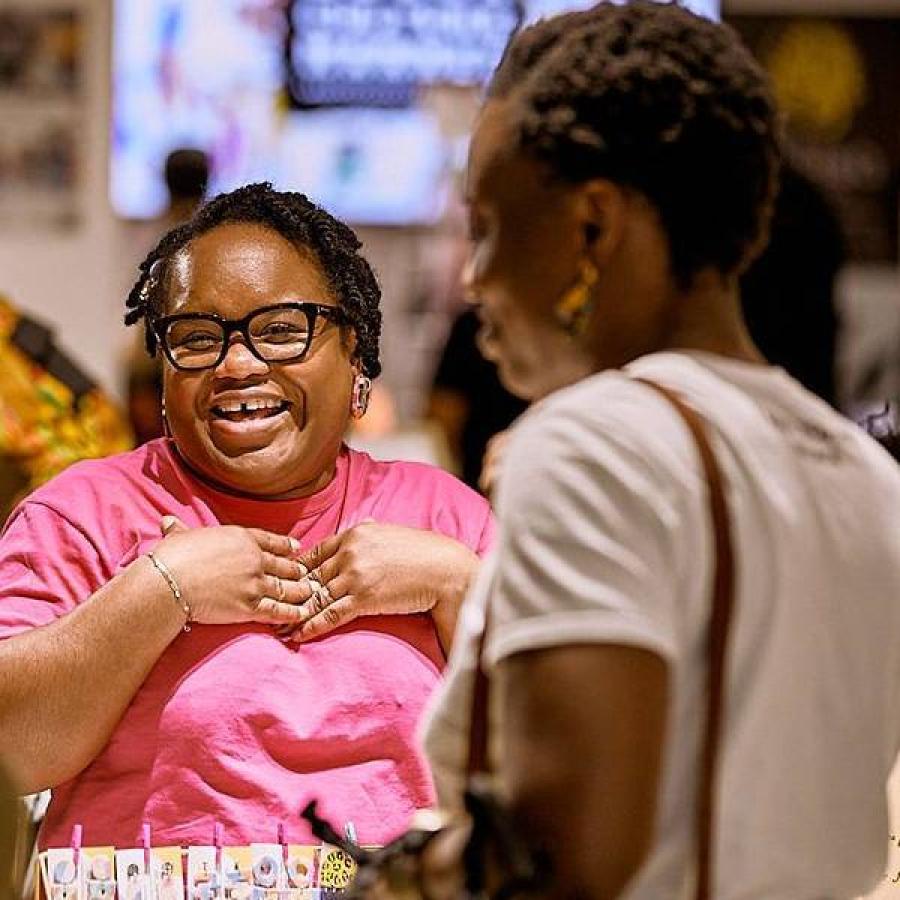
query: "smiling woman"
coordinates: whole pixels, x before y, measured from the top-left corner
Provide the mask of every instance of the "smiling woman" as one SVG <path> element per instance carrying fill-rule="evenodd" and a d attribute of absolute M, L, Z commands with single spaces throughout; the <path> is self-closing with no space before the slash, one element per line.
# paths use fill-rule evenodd
<path fill-rule="evenodd" d="M 356 352 L 352 329 L 337 325 L 346 320 L 320 263 L 306 250 L 299 252 L 291 240 L 265 226 L 241 222 L 223 224 L 201 235 L 174 256 L 165 283 L 170 314 L 150 323 L 171 365 L 164 372 L 166 420 L 187 463 L 212 481 L 234 490 L 284 498 L 306 495 L 330 483 L 349 416 L 354 382 L 369 378 Z"/>
<path fill-rule="evenodd" d="M 402 829 L 414 809 L 432 802 L 432 786 L 414 743 L 415 722 L 442 670 L 461 599 L 493 529 L 487 503 L 452 477 L 426 466 L 377 462 L 342 443 L 350 417 L 363 415 L 371 380 L 379 374 L 380 291 L 353 232 L 302 196 L 253 185 L 212 200 L 188 224 L 166 235 L 144 263 L 128 302 L 127 323 L 145 323 L 148 350 L 163 353 L 166 437 L 128 454 L 71 468 L 18 508 L 0 545 L 0 748 L 26 790 L 53 786 L 54 794 L 41 839 L 44 846 L 65 844 L 76 822 L 92 843 L 130 845 L 148 820 L 158 844 L 207 843 L 217 821 L 229 843 L 273 840 L 279 821 L 292 842 L 311 838 L 296 814 L 314 796 L 339 823 L 352 820 L 363 843 L 384 843 Z"/>

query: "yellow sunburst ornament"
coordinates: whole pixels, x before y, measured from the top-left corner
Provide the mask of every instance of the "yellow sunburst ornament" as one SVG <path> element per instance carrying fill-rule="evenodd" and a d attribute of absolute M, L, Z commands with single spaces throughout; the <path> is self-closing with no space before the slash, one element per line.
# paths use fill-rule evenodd
<path fill-rule="evenodd" d="M 827 21 L 793 22 L 779 32 L 764 57 L 779 104 L 793 130 L 830 142 L 838 142 L 844 139 L 852 128 L 856 115 L 866 100 L 867 78 L 865 61 L 851 33 L 839 24 Z"/>
<path fill-rule="evenodd" d="M 320 864 L 320 881 L 322 887 L 343 890 L 347 888 L 352 881 L 357 869 L 356 864 L 346 851 L 336 848 L 323 848 Z"/>

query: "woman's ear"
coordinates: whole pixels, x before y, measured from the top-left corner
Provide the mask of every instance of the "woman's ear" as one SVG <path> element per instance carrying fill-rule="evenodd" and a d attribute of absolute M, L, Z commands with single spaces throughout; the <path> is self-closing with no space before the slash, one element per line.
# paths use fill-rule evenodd
<path fill-rule="evenodd" d="M 597 179 L 583 185 L 581 189 L 577 213 L 580 217 L 585 241 L 585 251 L 597 268 L 602 270 L 618 250 L 623 241 L 627 225 L 629 198 L 625 189 L 609 180 Z"/>
<path fill-rule="evenodd" d="M 360 368 L 360 359 L 358 349 L 358 341 L 356 332 L 354 327 L 350 323 L 345 323 L 340 326 L 341 345 L 347 353 L 350 359 L 351 367 Z"/>

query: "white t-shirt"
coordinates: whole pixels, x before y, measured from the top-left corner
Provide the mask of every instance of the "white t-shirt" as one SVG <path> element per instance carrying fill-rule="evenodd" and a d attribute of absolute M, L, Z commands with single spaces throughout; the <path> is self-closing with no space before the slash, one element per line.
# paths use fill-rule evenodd
<path fill-rule="evenodd" d="M 897 753 L 900 721 L 900 468 L 879 446 L 780 370 L 704 354 L 663 353 L 641 358 L 628 369 L 679 391 L 712 424 L 714 447 L 725 474 L 736 550 L 736 609 L 732 629 L 718 798 L 716 897 L 722 900 L 818 900 L 853 897 L 868 890 L 882 875 L 888 835 L 886 781 Z M 486 654 L 488 665 L 525 650 L 591 642 L 648 647 L 668 662 L 672 690 L 656 836 L 649 858 L 626 892 L 629 900 L 689 897 L 694 877 L 693 815 L 706 669 L 704 641 L 710 606 L 713 545 L 706 487 L 695 445 L 678 414 L 655 391 L 618 373 L 604 373 L 553 395 L 519 422 L 508 450 L 498 494 L 499 539 L 464 608 L 447 678 L 430 711 L 423 734 L 444 804 L 458 801 L 466 750 L 473 661 L 488 596 L 494 617 Z"/>

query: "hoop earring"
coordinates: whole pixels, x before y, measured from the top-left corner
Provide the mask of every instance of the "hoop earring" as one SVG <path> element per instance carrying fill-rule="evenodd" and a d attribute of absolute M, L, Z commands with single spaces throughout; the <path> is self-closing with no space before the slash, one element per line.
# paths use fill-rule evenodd
<path fill-rule="evenodd" d="M 596 304 L 593 289 L 599 278 L 599 273 L 595 265 L 585 257 L 580 263 L 577 281 L 559 300 L 553 310 L 554 317 L 559 325 L 569 336 L 576 338 L 584 335 Z"/>
<path fill-rule="evenodd" d="M 365 375 L 357 375 L 354 381 L 350 410 L 351 417 L 355 419 L 359 419 L 363 417 L 367 411 L 371 395 L 372 385 L 371 379 Z"/>

